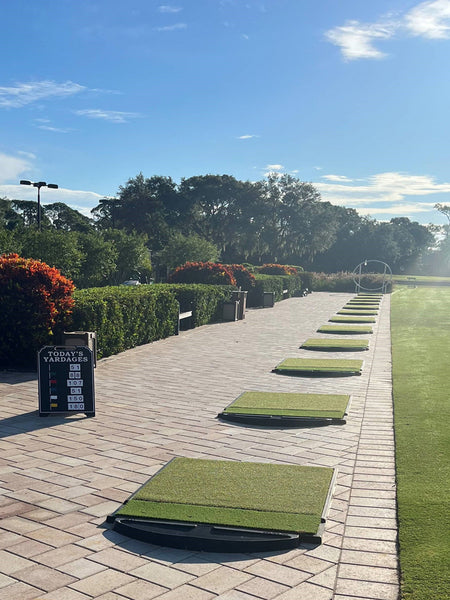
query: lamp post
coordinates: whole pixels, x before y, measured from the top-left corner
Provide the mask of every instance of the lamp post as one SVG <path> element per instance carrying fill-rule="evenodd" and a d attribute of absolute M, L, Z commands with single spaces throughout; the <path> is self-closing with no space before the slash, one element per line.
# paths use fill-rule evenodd
<path fill-rule="evenodd" d="M 47 187 L 51 189 L 59 189 L 57 184 L 42 182 L 44 181 L 36 182 L 32 182 L 28 180 L 20 180 L 20 184 L 25 185 L 31 185 L 37 188 L 38 192 L 37 199 L 38 203 L 37 218 L 38 226 L 38 230 L 41 231 L 41 212 L 40 191 L 41 187 Z"/>

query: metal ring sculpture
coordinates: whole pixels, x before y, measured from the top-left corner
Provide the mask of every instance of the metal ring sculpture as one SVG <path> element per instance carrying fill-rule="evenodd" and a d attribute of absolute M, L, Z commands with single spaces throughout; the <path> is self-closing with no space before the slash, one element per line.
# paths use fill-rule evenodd
<path fill-rule="evenodd" d="M 391 284 L 392 280 L 392 271 L 389 265 L 383 261 L 375 260 L 363 260 L 353 271 L 353 280 L 355 284 L 356 288 L 356 292 L 363 290 L 371 292 L 381 291 L 382 294 L 386 293 L 387 287 Z M 381 285 L 376 287 L 371 288 L 365 287 L 361 284 L 361 277 L 369 272 L 363 273 L 363 267 L 367 267 L 370 263 L 377 263 L 383 267 L 383 273 L 382 271 L 383 279 Z"/>

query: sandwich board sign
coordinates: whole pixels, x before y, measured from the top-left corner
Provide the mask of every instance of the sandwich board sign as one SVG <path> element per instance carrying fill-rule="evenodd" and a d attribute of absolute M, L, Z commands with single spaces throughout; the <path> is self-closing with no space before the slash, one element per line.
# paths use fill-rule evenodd
<path fill-rule="evenodd" d="M 95 398 L 93 360 L 93 353 L 90 348 L 83 346 L 46 346 L 38 352 L 39 407 L 39 416 L 47 416 L 51 414 L 63 414 L 77 412 L 83 412 L 88 416 L 95 416 Z"/>

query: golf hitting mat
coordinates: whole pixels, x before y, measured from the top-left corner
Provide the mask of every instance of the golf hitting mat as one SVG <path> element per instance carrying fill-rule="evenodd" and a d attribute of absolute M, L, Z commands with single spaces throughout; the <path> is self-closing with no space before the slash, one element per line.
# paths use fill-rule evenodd
<path fill-rule="evenodd" d="M 369 341 L 365 339 L 346 339 L 308 338 L 300 347 L 304 349 L 322 351 L 359 351 L 368 350 Z"/>
<path fill-rule="evenodd" d="M 329 319 L 330 322 L 345 323 L 375 323 L 376 321 L 375 317 L 366 316 L 360 315 L 362 316 L 347 316 L 337 315 L 339 316 L 334 316 Z"/>
<path fill-rule="evenodd" d="M 293 358 L 288 358 L 283 361 L 273 369 L 274 372 L 291 375 L 333 375 L 337 376 L 346 375 L 361 375 L 361 371 L 363 363 L 363 360 L 341 359 L 315 359 Z"/>
<path fill-rule="evenodd" d="M 332 468 L 183 458 L 174 458 L 159 471 L 113 514 L 108 517 L 115 530 L 125 535 L 155 544 L 187 549 L 227 552 L 245 552 L 279 550 L 294 548 L 303 542 L 320 544 L 336 473 Z"/>
<path fill-rule="evenodd" d="M 371 326 L 346 324 L 342 324 L 340 325 L 324 325 L 319 328 L 316 332 L 322 333 L 343 335 L 344 334 L 372 334 L 373 330 Z"/>
<path fill-rule="evenodd" d="M 218 415 L 223 420 L 261 426 L 291 427 L 300 426 L 335 424 L 344 424 L 350 398 L 350 395 L 326 394 L 292 393 L 263 392 L 258 391 L 247 391 L 242 394 Z"/>

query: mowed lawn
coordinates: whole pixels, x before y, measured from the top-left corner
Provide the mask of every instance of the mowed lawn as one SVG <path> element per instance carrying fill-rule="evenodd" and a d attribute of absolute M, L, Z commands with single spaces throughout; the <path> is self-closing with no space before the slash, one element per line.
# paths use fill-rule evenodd
<path fill-rule="evenodd" d="M 391 299 L 391 317 L 393 360 L 393 386 L 395 419 L 400 555 L 402 579 L 402 599 L 407 600 L 441 600 L 450 598 L 450 288 L 396 288 Z"/>

